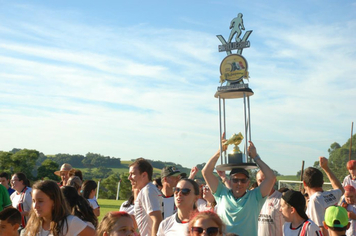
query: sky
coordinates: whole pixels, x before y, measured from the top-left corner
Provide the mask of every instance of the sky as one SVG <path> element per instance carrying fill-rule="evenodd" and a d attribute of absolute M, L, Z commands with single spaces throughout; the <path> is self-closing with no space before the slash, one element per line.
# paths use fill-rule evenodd
<path fill-rule="evenodd" d="M 174 162 L 189 168 L 208 161 L 219 147 L 219 132 L 218 99 L 214 97 L 219 83 L 221 61 L 226 57 L 226 52 L 218 52 L 219 39 L 215 35 L 222 35 L 226 40 L 230 33 L 230 21 L 242 12 L 245 30 L 254 30 L 249 38 L 251 47 L 244 49 L 242 55 L 247 59 L 250 78 L 247 82 L 255 94 L 250 97 L 251 135 L 260 157 L 273 169 L 284 175 L 293 175 L 300 171 L 303 159 L 306 167 L 312 166 L 319 156 L 328 156 L 328 149 L 333 142 L 344 144 L 351 136 L 351 123 L 355 120 L 356 76 L 356 1 L 337 1 L 306 0 L 298 1 L 153 1 L 16 1 L 0 0 L 0 131 L 1 135 L 0 150 L 9 151 L 15 148 L 35 149 L 47 155 L 61 153 L 84 154 L 91 152 L 127 160 L 143 157 L 148 159 Z M 230 99 L 226 101 L 227 136 L 243 131 L 243 99 Z"/>

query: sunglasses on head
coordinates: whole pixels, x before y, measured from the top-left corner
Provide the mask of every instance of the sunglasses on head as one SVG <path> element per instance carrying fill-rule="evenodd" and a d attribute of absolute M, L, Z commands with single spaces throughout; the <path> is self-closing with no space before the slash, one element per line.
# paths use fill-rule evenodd
<path fill-rule="evenodd" d="M 205 228 L 205 232 L 206 232 L 208 236 L 217 236 L 219 232 L 219 228 L 217 227 L 210 227 L 206 229 Z M 192 234 L 195 236 L 201 235 L 203 233 L 204 229 L 201 227 L 192 227 L 191 230 Z"/>
<path fill-rule="evenodd" d="M 183 192 L 181 193 L 185 196 L 189 195 L 189 194 L 191 191 L 191 189 L 187 188 L 174 188 L 174 193 L 177 194 L 180 192 Z"/>
<path fill-rule="evenodd" d="M 237 182 L 243 183 L 247 183 L 249 179 L 248 178 L 240 179 L 236 178 L 232 178 L 231 181 L 234 183 L 239 183 Z"/>

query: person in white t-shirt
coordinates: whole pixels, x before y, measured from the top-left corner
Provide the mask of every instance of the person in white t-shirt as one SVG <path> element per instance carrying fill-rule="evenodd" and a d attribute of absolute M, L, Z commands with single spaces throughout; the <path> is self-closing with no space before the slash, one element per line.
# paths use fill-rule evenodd
<path fill-rule="evenodd" d="M 309 219 L 305 212 L 305 208 L 306 204 L 305 198 L 301 192 L 292 190 L 288 190 L 287 192 L 283 193 L 282 198 L 280 205 L 280 211 L 286 221 L 283 227 L 283 235 L 286 236 L 322 236 L 321 230 L 314 222 Z"/>
<path fill-rule="evenodd" d="M 356 190 L 356 160 L 351 160 L 349 161 L 348 161 L 346 166 L 349 173 L 349 175 L 348 175 L 344 178 L 342 186 L 343 184 L 344 188 L 345 186 L 350 185 L 354 187 Z"/>
<path fill-rule="evenodd" d="M 352 236 L 356 235 L 356 190 L 353 186 L 349 185 L 345 185 L 347 186 L 344 186 L 345 191 L 344 196 L 344 200 L 341 204 L 341 206 L 345 208 L 347 211 L 350 222 L 351 223 L 349 228 L 347 229 L 346 234 L 348 236 Z"/>
<path fill-rule="evenodd" d="M 208 185 L 204 185 L 202 188 L 203 198 L 205 201 L 200 202 L 198 199 L 197 204 L 197 208 L 199 212 L 208 211 L 212 211 L 216 212 L 216 210 L 217 204 L 213 195 L 210 190 L 209 186 Z"/>
<path fill-rule="evenodd" d="M 177 213 L 169 217 L 162 221 L 159 227 L 158 231 L 157 236 L 188 236 L 188 227 L 189 219 L 191 214 L 196 208 L 195 202 L 196 202 L 199 196 L 200 191 L 199 190 L 199 186 L 194 180 L 188 179 L 181 179 L 178 183 L 174 191 L 174 197 L 175 203 L 177 207 Z"/>
<path fill-rule="evenodd" d="M 337 205 L 344 192 L 344 190 L 340 182 L 333 173 L 330 169 L 328 165 L 328 160 L 324 157 L 319 157 L 319 165 L 324 171 L 328 177 L 332 185 L 333 189 L 328 191 L 323 191 L 323 176 L 322 172 L 318 169 L 313 167 L 309 167 L 304 171 L 303 178 L 303 184 L 305 189 L 309 196 L 309 200 L 306 213 L 311 220 L 320 227 L 324 235 L 328 236 L 328 231 L 324 228 L 323 224 L 325 212 L 326 208 L 333 205 Z"/>
<path fill-rule="evenodd" d="M 280 203 L 282 195 L 282 193 L 272 188 L 270 193 L 263 206 L 260 212 L 258 219 L 258 236 L 283 236 L 283 226 L 285 222 L 283 217 L 280 211 L 279 212 L 280 207 Z M 258 186 L 264 181 L 265 177 L 262 171 L 258 171 L 256 175 L 256 179 Z"/>
<path fill-rule="evenodd" d="M 135 216 L 141 236 L 156 236 L 160 222 L 162 221 L 162 198 L 161 193 L 151 181 L 152 180 L 153 168 L 149 162 L 143 158 L 139 158 L 129 166 L 129 176 L 128 178 L 130 181 L 133 189 L 137 189 L 140 191 L 138 195 L 134 204 L 134 208 Z"/>
<path fill-rule="evenodd" d="M 82 192 L 82 196 L 86 199 L 87 199 L 94 212 L 94 213 L 98 218 L 100 215 L 100 207 L 95 197 L 97 187 L 97 183 L 93 180 L 87 180 L 83 182 L 81 190 Z"/>
<path fill-rule="evenodd" d="M 174 194 L 173 190 L 176 186 L 181 172 L 174 166 L 167 166 L 162 169 L 161 174 L 162 189 L 161 189 L 163 200 L 162 198 L 163 206 L 163 219 L 164 219 L 172 215 L 177 211 L 176 207 L 174 203 Z"/>
<path fill-rule="evenodd" d="M 22 223 L 21 225 L 23 228 L 26 227 L 29 218 L 29 214 L 32 207 L 32 198 L 31 194 L 32 190 L 29 186 L 29 181 L 24 173 L 19 172 L 17 173 L 16 173 L 12 176 L 11 181 L 12 187 L 16 191 L 11 194 L 10 198 L 12 202 L 12 206 L 20 211 L 22 219 Z"/>
<path fill-rule="evenodd" d="M 55 235 L 68 236 L 75 236 L 79 235 L 84 236 L 95 236 L 95 230 L 87 225 L 86 223 L 75 216 L 71 215 L 67 207 L 65 200 L 57 183 L 51 180 L 37 181 L 32 187 L 33 189 L 32 195 L 33 199 L 33 209 L 30 214 L 30 218 L 24 232 L 21 232 L 21 235 L 28 236 L 51 236 Z"/>

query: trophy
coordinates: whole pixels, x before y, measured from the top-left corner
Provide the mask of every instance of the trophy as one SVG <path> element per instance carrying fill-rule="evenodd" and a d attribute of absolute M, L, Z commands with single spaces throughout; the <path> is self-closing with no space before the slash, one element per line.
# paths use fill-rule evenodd
<path fill-rule="evenodd" d="M 240 13 L 231 21 L 230 27 L 231 31 L 227 42 L 220 34 L 217 37 L 223 45 L 219 45 L 219 52 L 226 51 L 227 55 L 220 64 L 220 84 L 214 96 L 219 99 L 219 114 L 220 136 L 220 155 L 221 165 L 216 166 L 216 170 L 223 171 L 231 170 L 235 168 L 239 168 L 250 169 L 257 168 L 257 165 L 252 161 L 247 152 L 248 142 L 251 138 L 250 105 L 249 97 L 254 94 L 245 81 L 249 79 L 248 64 L 246 59 L 241 55 L 244 48 L 250 47 L 250 42 L 247 40 L 253 30 L 246 31 L 242 38 L 240 38 L 242 32 L 245 28 L 242 17 L 244 16 Z M 222 143 L 222 133 L 226 133 L 226 100 L 240 99 L 241 97 L 243 100 L 244 122 L 244 137 L 241 132 L 233 135 L 226 142 Z M 233 150 L 227 156 L 226 151 L 223 151 L 222 145 L 229 145 L 234 144 Z M 242 153 L 238 146 L 241 143 L 245 136 L 244 149 Z M 232 53 L 232 50 L 237 50 L 237 53 Z"/>

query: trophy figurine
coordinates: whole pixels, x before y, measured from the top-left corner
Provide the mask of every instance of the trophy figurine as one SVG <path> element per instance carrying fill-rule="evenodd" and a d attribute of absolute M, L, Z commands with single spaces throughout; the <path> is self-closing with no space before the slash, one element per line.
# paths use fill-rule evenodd
<path fill-rule="evenodd" d="M 233 134 L 227 141 L 222 144 L 225 145 L 229 145 L 234 144 L 234 147 L 232 151 L 228 155 L 228 163 L 233 164 L 239 164 L 243 162 L 243 158 L 242 153 L 239 148 L 238 146 L 242 141 L 244 137 L 243 136 L 240 131 L 240 133 L 238 134 Z"/>

